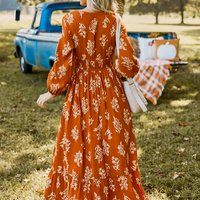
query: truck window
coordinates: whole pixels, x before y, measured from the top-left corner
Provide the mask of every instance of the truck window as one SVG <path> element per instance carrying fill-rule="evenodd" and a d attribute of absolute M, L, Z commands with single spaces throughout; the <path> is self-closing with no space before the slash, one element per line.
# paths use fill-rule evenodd
<path fill-rule="evenodd" d="M 69 12 L 73 11 L 76 9 L 71 10 L 73 9 L 67 9 L 65 10 L 56 10 L 52 12 L 50 22 L 51 26 L 62 26 L 62 20 L 63 16 Z"/>
<path fill-rule="evenodd" d="M 41 13 L 38 9 L 35 14 L 35 20 L 33 26 L 33 28 L 37 29 L 39 27 L 41 18 Z"/>

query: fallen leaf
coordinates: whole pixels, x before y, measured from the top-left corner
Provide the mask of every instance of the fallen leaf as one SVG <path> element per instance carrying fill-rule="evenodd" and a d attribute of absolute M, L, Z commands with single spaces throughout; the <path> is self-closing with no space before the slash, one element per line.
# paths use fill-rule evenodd
<path fill-rule="evenodd" d="M 173 178 L 174 179 L 175 179 L 181 175 L 185 174 L 183 173 L 185 172 L 175 172 Z"/>
<path fill-rule="evenodd" d="M 156 114 L 149 111 L 148 113 L 152 115 L 156 115 Z"/>
<path fill-rule="evenodd" d="M 191 138 L 189 138 L 185 137 L 184 140 L 187 141 Z"/>
<path fill-rule="evenodd" d="M 187 165 L 189 163 L 186 161 L 181 163 L 183 165 Z"/>
<path fill-rule="evenodd" d="M 147 188 L 152 189 L 154 187 L 151 185 L 145 185 Z"/>
<path fill-rule="evenodd" d="M 159 172 L 158 175 L 161 176 L 166 175 L 166 173 L 164 172 Z"/>
<path fill-rule="evenodd" d="M 179 123 L 180 126 L 186 126 L 186 123 Z"/>
<path fill-rule="evenodd" d="M 196 154 L 195 154 L 191 156 L 194 157 L 192 158 L 196 159 Z"/>
<path fill-rule="evenodd" d="M 14 108 L 18 107 L 16 106 L 18 105 L 13 105 Z"/>
<path fill-rule="evenodd" d="M 157 117 L 158 121 L 161 122 L 161 118 L 159 117 Z"/>
<path fill-rule="evenodd" d="M 1 85 L 6 85 L 8 83 L 4 82 L 1 82 Z"/>
<path fill-rule="evenodd" d="M 143 124 L 144 123 L 140 122 L 140 125 L 143 126 Z"/>
<path fill-rule="evenodd" d="M 40 194 L 43 194 L 44 190 L 37 189 L 39 190 L 36 191 Z"/>
<path fill-rule="evenodd" d="M 5 153 L 3 151 L 0 151 L 0 156 L 1 156 Z"/>
<path fill-rule="evenodd" d="M 23 190 L 25 187 L 25 185 L 21 187 L 20 190 Z"/>
<path fill-rule="evenodd" d="M 30 129 L 29 132 L 36 132 L 36 129 Z"/>
<path fill-rule="evenodd" d="M 18 174 L 14 177 L 19 178 L 22 176 L 19 174 Z"/>
<path fill-rule="evenodd" d="M 180 148 L 182 149 L 179 149 L 180 152 L 184 152 L 185 148 Z"/>
<path fill-rule="evenodd" d="M 177 198 L 180 198 L 180 195 L 173 195 Z"/>
<path fill-rule="evenodd" d="M 180 133 L 172 132 L 173 135 L 178 136 L 179 134 Z"/>
<path fill-rule="evenodd" d="M 0 169 L 1 172 L 3 170 L 1 169 Z"/>
<path fill-rule="evenodd" d="M 29 182 L 31 180 L 29 179 L 24 179 L 23 181 L 25 182 Z"/>
<path fill-rule="evenodd" d="M 32 185 L 35 191 L 36 191 L 40 188 L 38 186 L 34 185 Z"/>
<path fill-rule="evenodd" d="M 154 193 L 154 194 L 158 194 L 159 190 L 155 190 Z"/>

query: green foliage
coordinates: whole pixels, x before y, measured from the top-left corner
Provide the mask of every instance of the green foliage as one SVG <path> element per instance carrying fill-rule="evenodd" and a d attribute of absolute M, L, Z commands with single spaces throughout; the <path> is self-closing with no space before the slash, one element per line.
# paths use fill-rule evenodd
<path fill-rule="evenodd" d="M 37 5 L 37 4 L 46 2 L 46 0 L 17 0 L 18 3 L 22 3 L 24 5 L 31 5 L 29 6 L 33 5 Z"/>
<path fill-rule="evenodd" d="M 130 14 L 143 14 L 154 13 L 156 17 L 156 24 L 158 24 L 158 17 L 159 13 L 167 12 L 168 13 L 177 12 L 181 12 L 181 14 L 182 18 L 181 23 L 183 23 L 184 16 L 183 13 L 187 4 L 189 0 L 157 0 L 153 1 L 149 0 L 132 0 L 133 4 L 133 5 L 130 6 L 129 11 Z M 197 0 L 193 0 L 195 1 Z"/>

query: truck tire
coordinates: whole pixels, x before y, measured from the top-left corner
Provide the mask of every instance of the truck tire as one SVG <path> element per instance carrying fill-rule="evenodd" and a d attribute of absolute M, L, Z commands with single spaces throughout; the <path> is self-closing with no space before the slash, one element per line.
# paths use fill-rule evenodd
<path fill-rule="evenodd" d="M 32 73 L 32 66 L 28 64 L 25 60 L 25 59 L 21 50 L 20 50 L 19 54 L 20 64 L 20 68 L 22 73 Z"/>

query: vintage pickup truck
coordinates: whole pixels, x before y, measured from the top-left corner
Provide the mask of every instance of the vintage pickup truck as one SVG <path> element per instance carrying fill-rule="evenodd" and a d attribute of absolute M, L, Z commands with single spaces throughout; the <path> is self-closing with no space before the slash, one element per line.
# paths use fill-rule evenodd
<path fill-rule="evenodd" d="M 14 53 L 16 58 L 19 58 L 21 71 L 23 73 L 32 73 L 32 66 L 41 67 L 50 70 L 53 65 L 55 58 L 55 53 L 58 42 L 61 36 L 62 28 L 61 26 L 62 18 L 65 14 L 73 10 L 85 8 L 80 5 L 80 2 L 56 2 L 54 3 L 43 3 L 36 6 L 35 14 L 33 20 L 31 27 L 28 29 L 22 29 L 17 32 L 17 36 L 14 40 L 14 44 L 15 46 L 16 52 Z M 133 37 L 137 39 L 139 36 L 146 37 L 151 33 L 145 32 L 128 32 L 128 35 Z M 172 32 L 167 32 L 163 35 L 165 39 L 169 39 L 176 38 L 176 34 Z M 20 15 L 20 11 L 18 10 L 14 13 L 16 13 L 15 19 L 19 21 Z"/>

